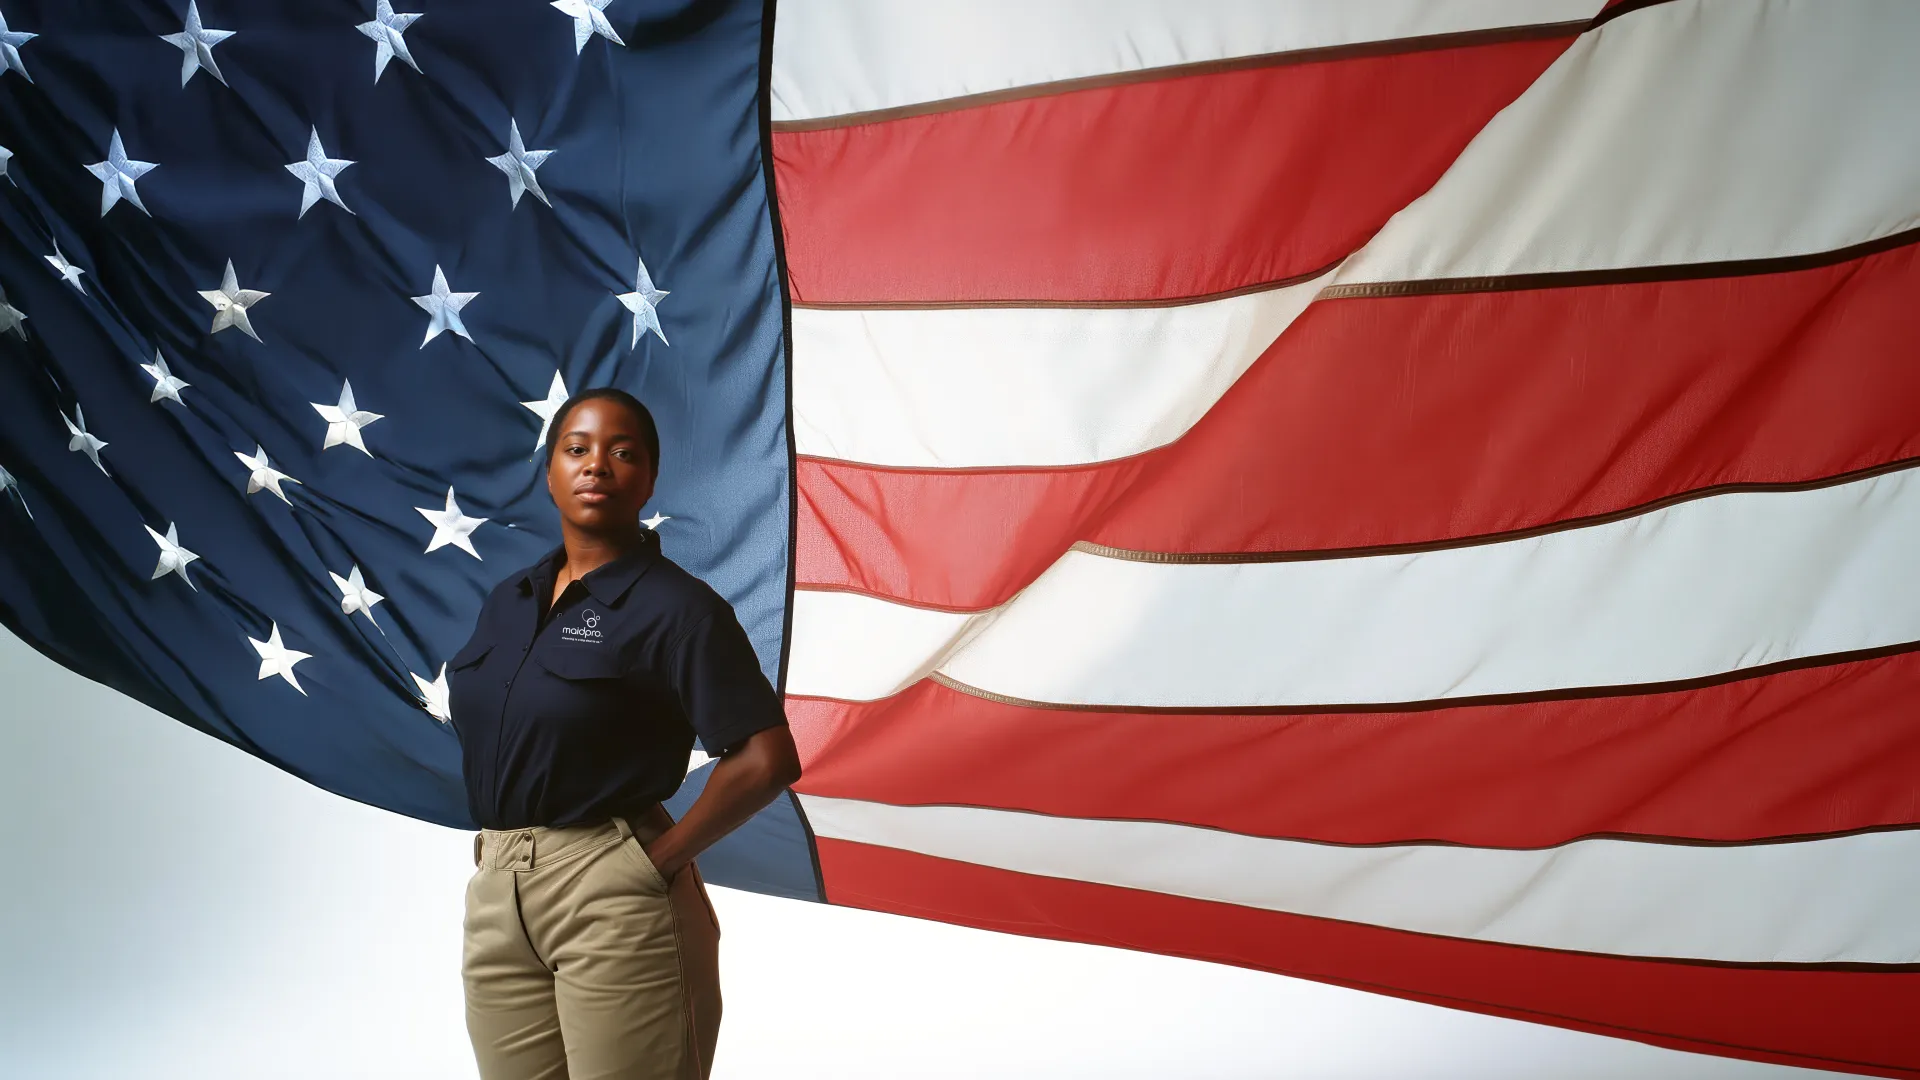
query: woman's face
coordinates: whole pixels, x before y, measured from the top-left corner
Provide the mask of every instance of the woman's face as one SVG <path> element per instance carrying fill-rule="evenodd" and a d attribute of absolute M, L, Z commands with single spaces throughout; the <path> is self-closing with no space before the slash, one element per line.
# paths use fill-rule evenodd
<path fill-rule="evenodd" d="M 636 528 L 639 512 L 651 496 L 654 485 L 653 468 L 637 418 L 619 402 L 603 399 L 588 399 L 561 418 L 547 475 L 548 490 L 564 521 L 580 531 L 593 534 L 616 533 Z"/>

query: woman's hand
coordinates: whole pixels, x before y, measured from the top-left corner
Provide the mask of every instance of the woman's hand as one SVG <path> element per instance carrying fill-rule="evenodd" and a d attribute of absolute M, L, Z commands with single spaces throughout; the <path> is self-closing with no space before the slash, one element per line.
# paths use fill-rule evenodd
<path fill-rule="evenodd" d="M 701 796 L 679 821 L 642 848 L 655 868 L 668 883 L 701 852 L 740 825 L 801 777 L 801 765 L 789 730 L 783 723 L 756 733 L 718 758 Z"/>

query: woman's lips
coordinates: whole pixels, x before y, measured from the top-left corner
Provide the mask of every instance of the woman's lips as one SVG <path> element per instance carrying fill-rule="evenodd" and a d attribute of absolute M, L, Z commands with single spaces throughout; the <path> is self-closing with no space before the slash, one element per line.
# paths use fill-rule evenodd
<path fill-rule="evenodd" d="M 578 501 L 591 505 L 596 505 L 606 501 L 611 497 L 609 492 L 597 490 L 576 491 L 576 497 Z"/>

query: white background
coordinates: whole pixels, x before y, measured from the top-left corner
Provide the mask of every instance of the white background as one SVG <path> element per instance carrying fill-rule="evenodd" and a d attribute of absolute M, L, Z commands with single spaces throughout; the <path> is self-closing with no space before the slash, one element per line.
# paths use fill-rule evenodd
<path fill-rule="evenodd" d="M 0 1078 L 63 1080 L 469 1079 L 476 1076 L 465 1034 L 458 972 L 462 893 L 471 868 L 471 834 L 417 822 L 331 795 L 55 665 L 0 629 Z M 714 888 L 723 930 L 725 1016 L 715 1078 L 1120 1077 L 1783 1077 L 1826 1075 L 1714 1058 L 1427 1006 L 1251 971 L 1104 948 L 1040 941 Z M 293 693 L 276 679 L 261 694 Z"/>

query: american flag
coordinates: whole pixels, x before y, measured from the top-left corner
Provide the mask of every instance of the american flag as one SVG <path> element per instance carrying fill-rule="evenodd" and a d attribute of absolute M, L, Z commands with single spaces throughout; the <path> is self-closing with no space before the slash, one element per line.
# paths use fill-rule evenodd
<path fill-rule="evenodd" d="M 556 541 L 528 455 L 564 389 L 614 382 L 657 407 L 666 450 L 652 521 L 670 553 L 732 598 L 787 701 L 807 771 L 797 790 L 701 862 L 718 883 L 1002 930 L 1204 958 L 1699 1051 L 1885 1075 L 1920 1075 L 1920 399 L 1920 7 L 1901 0 L 1182 0 L 788 0 L 778 5 L 587 0 L 387 3 L 1 3 L 4 262 L 0 599 L 8 626 L 58 659 L 340 794 L 467 828 L 438 674 L 489 584 Z"/>
<path fill-rule="evenodd" d="M 609 4 L 604 0 L 391 3 L 387 0 L 0 0 L 0 216 L 4 221 L 0 322 L 0 614 L 15 633 L 58 661 L 336 793 L 429 821 L 470 830 L 456 738 L 447 721 L 445 668 L 491 586 L 558 543 L 558 524 L 535 459 L 547 419 L 571 389 L 616 384 L 651 404 L 661 431 L 663 469 L 648 519 L 668 553 L 732 600 L 772 679 L 779 676 L 789 581 L 790 481 L 783 309 L 761 148 L 763 12 L 758 4 Z M 785 895 L 819 897 L 806 836 L 791 800 L 782 800 L 707 865 L 715 877 Z"/>

